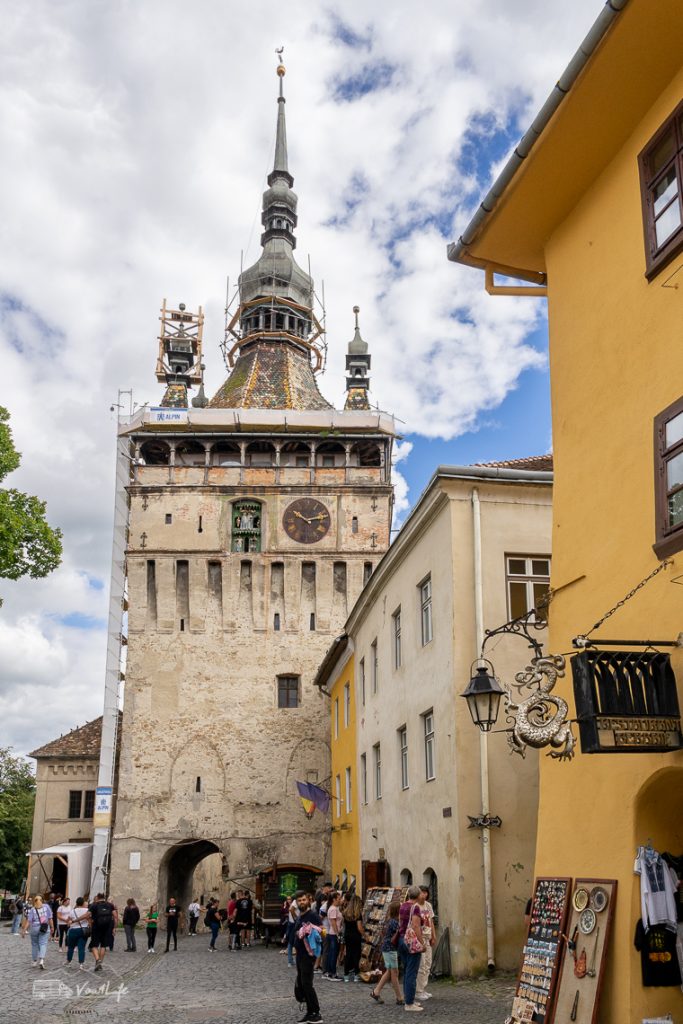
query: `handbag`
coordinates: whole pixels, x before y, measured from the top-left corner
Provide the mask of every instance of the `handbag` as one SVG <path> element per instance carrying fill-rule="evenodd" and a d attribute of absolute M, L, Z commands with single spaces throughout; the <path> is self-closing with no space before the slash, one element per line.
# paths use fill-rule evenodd
<path fill-rule="evenodd" d="M 404 940 L 410 954 L 423 953 L 424 948 L 411 925 L 409 925 L 406 930 L 404 937 Z"/>

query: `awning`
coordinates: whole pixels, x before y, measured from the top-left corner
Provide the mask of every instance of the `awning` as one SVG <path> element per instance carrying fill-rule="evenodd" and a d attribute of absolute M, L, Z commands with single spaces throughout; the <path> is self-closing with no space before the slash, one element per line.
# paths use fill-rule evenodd
<path fill-rule="evenodd" d="M 66 891 L 64 895 L 75 901 L 78 896 L 85 896 L 89 894 L 93 843 L 69 843 L 56 845 L 39 850 L 34 850 L 29 853 L 29 887 L 30 885 L 30 868 L 32 858 L 37 858 L 42 868 L 42 857 L 58 858 L 67 864 L 67 878 Z M 49 878 L 43 868 L 47 880 L 49 885 Z"/>

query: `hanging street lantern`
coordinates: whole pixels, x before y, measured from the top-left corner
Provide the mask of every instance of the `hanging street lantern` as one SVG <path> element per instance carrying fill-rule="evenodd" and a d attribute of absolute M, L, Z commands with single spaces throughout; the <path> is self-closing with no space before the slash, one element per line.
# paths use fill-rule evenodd
<path fill-rule="evenodd" d="M 487 659 L 478 659 L 483 663 L 478 666 L 462 696 L 466 699 L 473 722 L 482 732 L 489 732 L 496 722 L 501 698 L 505 696 L 506 692 L 495 677 L 493 665 Z"/>

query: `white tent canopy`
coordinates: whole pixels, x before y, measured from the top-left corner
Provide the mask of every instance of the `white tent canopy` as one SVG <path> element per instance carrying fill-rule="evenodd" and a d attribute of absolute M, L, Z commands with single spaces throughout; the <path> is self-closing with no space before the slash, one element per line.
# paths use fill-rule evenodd
<path fill-rule="evenodd" d="M 93 843 L 69 843 L 56 845 L 39 850 L 32 851 L 28 854 L 29 860 L 28 871 L 29 885 L 31 874 L 31 863 L 33 858 L 37 858 L 49 885 L 50 877 L 43 867 L 42 862 L 43 857 L 57 858 L 67 866 L 67 880 L 65 896 L 73 900 L 88 893 L 90 886 L 90 876 L 92 859 Z"/>

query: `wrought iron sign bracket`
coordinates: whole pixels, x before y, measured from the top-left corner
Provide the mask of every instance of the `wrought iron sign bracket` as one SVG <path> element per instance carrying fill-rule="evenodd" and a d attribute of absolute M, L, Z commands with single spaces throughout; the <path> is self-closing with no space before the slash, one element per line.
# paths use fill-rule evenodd
<path fill-rule="evenodd" d="M 530 630 L 540 631 L 547 627 L 547 623 L 544 619 L 539 618 L 535 609 L 532 609 L 524 615 L 509 621 L 493 630 L 484 630 L 484 639 L 481 650 L 482 658 L 488 641 L 497 635 L 513 635 L 526 640 L 530 648 L 534 650 L 535 657 L 542 658 L 542 643 L 531 634 Z"/>

